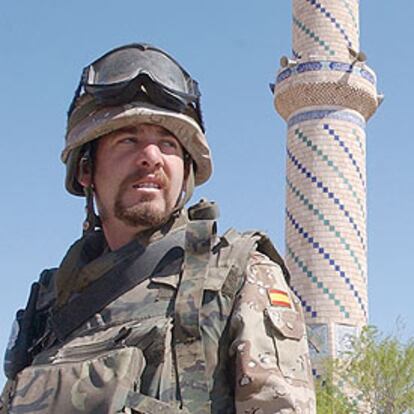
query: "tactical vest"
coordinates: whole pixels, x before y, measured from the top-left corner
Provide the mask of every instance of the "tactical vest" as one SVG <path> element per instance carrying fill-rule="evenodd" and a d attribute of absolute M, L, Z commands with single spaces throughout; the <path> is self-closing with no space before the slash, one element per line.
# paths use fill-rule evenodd
<path fill-rule="evenodd" d="M 287 272 L 282 260 L 267 237 L 257 231 L 240 234 L 231 229 L 219 238 L 216 234 L 214 216 L 209 208 L 202 204 L 189 211 L 190 220 L 184 228 L 177 229 L 172 236 L 174 241 L 166 244 L 155 264 L 148 259 L 139 262 L 141 256 L 133 255 L 121 263 L 117 263 L 83 291 L 69 301 L 66 307 L 56 308 L 54 281 L 55 270 L 44 271 L 37 286 L 41 293 L 33 304 L 30 300 L 26 312 L 35 306 L 35 332 L 30 339 L 30 347 L 25 357 L 27 366 L 18 372 L 6 391 L 8 400 L 0 412 L 16 414 L 25 413 L 162 413 L 234 413 L 232 368 L 226 355 L 230 340 L 226 332 L 235 297 L 244 282 L 243 277 L 250 253 L 255 250 L 263 252 L 276 262 Z M 96 301 L 101 303 L 102 309 L 95 309 L 94 292 Z M 118 285 L 127 286 L 122 292 Z M 159 246 L 153 252 L 160 253 Z M 75 268 L 71 272 L 82 271 Z"/>

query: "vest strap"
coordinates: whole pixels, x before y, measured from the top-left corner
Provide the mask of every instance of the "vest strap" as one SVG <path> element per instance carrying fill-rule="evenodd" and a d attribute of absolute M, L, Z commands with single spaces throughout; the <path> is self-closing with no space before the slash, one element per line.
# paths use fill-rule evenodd
<path fill-rule="evenodd" d="M 219 266 L 229 268 L 229 272 L 226 278 L 223 282 L 222 293 L 227 296 L 231 297 L 233 301 L 235 297 L 242 286 L 244 282 L 244 275 L 251 252 L 256 250 L 258 237 L 250 233 L 244 233 L 240 234 L 231 227 L 222 237 L 223 241 L 229 246 L 224 250 L 229 250 L 228 255 L 223 256 L 219 262 Z"/>
<path fill-rule="evenodd" d="M 127 396 L 125 407 L 132 409 L 136 412 L 143 414 L 189 414 L 189 412 L 184 409 L 182 410 L 167 403 L 137 392 L 130 391 Z"/>
<path fill-rule="evenodd" d="M 86 287 L 81 294 L 60 308 L 53 310 L 49 322 L 53 332 L 58 340 L 62 340 L 114 300 L 134 287 L 149 277 L 153 273 L 157 266 L 167 255 L 171 255 L 175 259 L 183 256 L 184 235 L 185 231 L 181 230 L 170 234 L 146 247 L 146 248 L 137 242 L 136 253 L 132 259 L 126 260 L 117 265 Z"/>
<path fill-rule="evenodd" d="M 211 412 L 209 397 L 208 380 L 206 376 L 206 363 L 200 328 L 200 312 L 203 300 L 204 283 L 208 273 L 211 250 L 212 237 L 215 232 L 215 222 L 211 220 L 195 220 L 188 223 L 185 238 L 185 254 L 183 270 L 175 304 L 175 326 L 174 330 L 177 365 L 181 398 L 185 408 L 192 412 L 203 413 L 207 414 Z"/>

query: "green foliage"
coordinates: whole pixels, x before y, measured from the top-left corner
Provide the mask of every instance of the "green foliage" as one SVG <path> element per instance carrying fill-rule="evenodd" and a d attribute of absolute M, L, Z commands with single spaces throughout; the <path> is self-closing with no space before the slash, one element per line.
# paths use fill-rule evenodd
<path fill-rule="evenodd" d="M 395 336 L 382 336 L 375 327 L 369 326 L 364 329 L 359 337 L 350 339 L 350 348 L 340 359 L 326 361 L 324 378 L 316 382 L 318 414 L 366 413 L 385 414 L 414 414 L 414 340 L 403 343 Z"/>
<path fill-rule="evenodd" d="M 356 412 L 355 405 L 351 399 L 344 393 L 333 378 L 333 367 L 332 365 L 326 370 L 330 369 L 329 375 L 325 373 L 324 379 L 317 380 L 315 385 L 317 398 L 317 414 L 348 414 Z"/>

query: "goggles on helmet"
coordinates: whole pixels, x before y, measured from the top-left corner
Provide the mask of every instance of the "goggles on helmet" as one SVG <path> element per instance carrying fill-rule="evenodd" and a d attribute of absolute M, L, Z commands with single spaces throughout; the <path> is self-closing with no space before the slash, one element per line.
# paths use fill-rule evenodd
<path fill-rule="evenodd" d="M 200 107 L 200 93 L 197 82 L 170 56 L 165 52 L 153 46 L 146 44 L 136 43 L 113 49 L 86 67 L 83 71 L 80 83 L 69 110 L 69 117 L 75 108 L 77 99 L 83 92 L 92 96 L 98 105 L 107 106 L 115 106 L 129 103 L 135 100 L 149 101 L 159 107 L 186 114 L 192 108 L 203 131 L 204 129 Z"/>

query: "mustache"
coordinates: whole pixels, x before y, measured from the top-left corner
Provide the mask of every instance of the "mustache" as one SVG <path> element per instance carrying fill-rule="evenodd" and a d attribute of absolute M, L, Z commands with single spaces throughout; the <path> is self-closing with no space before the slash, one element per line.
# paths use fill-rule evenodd
<path fill-rule="evenodd" d="M 155 180 L 160 183 L 161 187 L 163 188 L 167 187 L 169 181 L 167 176 L 162 170 L 158 170 L 154 172 L 148 172 L 148 170 L 137 170 L 125 177 L 120 186 L 120 190 L 122 191 L 126 189 L 135 183 L 151 175 L 151 178 Z"/>

